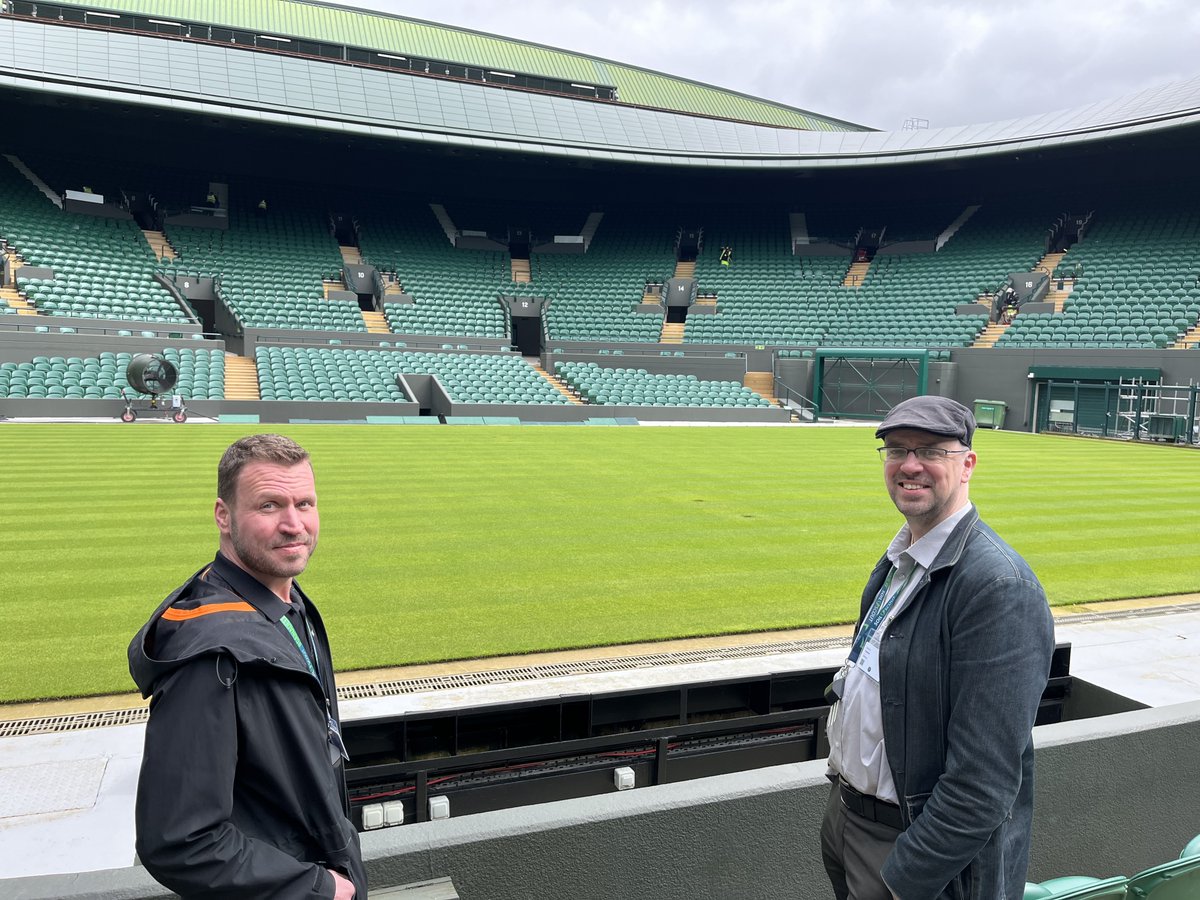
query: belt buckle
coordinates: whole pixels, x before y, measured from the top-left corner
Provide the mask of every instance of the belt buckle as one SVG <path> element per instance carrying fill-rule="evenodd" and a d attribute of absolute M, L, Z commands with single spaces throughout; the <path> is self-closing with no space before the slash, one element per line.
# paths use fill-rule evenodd
<path fill-rule="evenodd" d="M 865 796 L 854 788 L 839 775 L 838 781 L 839 785 L 839 797 L 840 801 L 844 807 L 859 816 L 864 816 L 864 804 Z"/>

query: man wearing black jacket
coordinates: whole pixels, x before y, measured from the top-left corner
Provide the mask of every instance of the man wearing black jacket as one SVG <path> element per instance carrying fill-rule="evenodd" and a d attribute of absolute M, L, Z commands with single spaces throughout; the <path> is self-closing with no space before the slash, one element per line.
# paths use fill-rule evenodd
<path fill-rule="evenodd" d="M 349 820 L 343 770 L 344 758 L 331 660 L 324 625 L 316 608 L 293 579 L 304 570 L 318 540 L 319 522 L 313 472 L 307 451 L 281 435 L 252 435 L 229 446 L 219 465 L 215 517 L 221 538 L 217 557 L 162 603 L 129 646 L 130 671 L 144 696 L 152 697 L 136 805 L 137 853 L 156 880 L 185 898 L 364 899 L 368 893 L 357 833 Z"/>

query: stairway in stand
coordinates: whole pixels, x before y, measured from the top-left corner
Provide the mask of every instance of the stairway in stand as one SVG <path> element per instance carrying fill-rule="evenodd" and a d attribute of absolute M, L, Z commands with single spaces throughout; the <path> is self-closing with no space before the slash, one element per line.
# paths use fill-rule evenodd
<path fill-rule="evenodd" d="M 695 261 L 677 261 L 673 278 L 695 278 Z"/>
<path fill-rule="evenodd" d="M 361 253 L 358 247 L 351 246 L 339 245 L 339 251 L 343 259 L 343 263 L 347 265 L 354 265 L 362 263 Z"/>
<path fill-rule="evenodd" d="M 675 323 L 664 321 L 660 338 L 660 343 L 669 344 L 682 344 L 685 332 L 685 323 Z"/>
<path fill-rule="evenodd" d="M 542 377 L 569 400 L 573 405 L 585 405 L 581 399 L 573 393 L 559 377 L 547 371 L 536 357 L 525 357 L 526 362 Z"/>
<path fill-rule="evenodd" d="M 164 233 L 161 231 L 142 229 L 142 232 L 148 244 L 154 253 L 156 259 L 176 259 L 177 255 L 168 241 Z"/>
<path fill-rule="evenodd" d="M 225 400 L 261 400 L 256 364 L 253 359 L 232 354 L 227 354 L 225 360 Z"/>
<path fill-rule="evenodd" d="M 997 341 L 1011 326 L 1007 324 L 994 323 L 990 323 L 977 337 L 971 348 L 989 348 L 993 347 Z"/>
<path fill-rule="evenodd" d="M 17 288 L 14 280 L 13 284 L 6 284 L 0 287 L 0 300 L 6 301 L 8 306 L 16 311 L 18 315 L 35 316 L 39 314 L 36 308 L 23 297 Z M 9 271 L 16 273 L 18 268 L 25 265 L 24 260 L 14 251 L 9 250 L 6 254 L 9 262 Z"/>
<path fill-rule="evenodd" d="M 857 287 L 861 286 L 870 268 L 870 261 L 858 261 L 851 264 L 842 282 L 842 286 L 847 287 Z"/>
<path fill-rule="evenodd" d="M 530 261 L 526 259 L 511 258 L 511 281 L 517 283 L 529 283 L 532 281 L 531 276 Z"/>
<path fill-rule="evenodd" d="M 385 315 L 381 312 L 364 310 L 360 313 L 366 325 L 368 333 L 387 334 L 391 334 Z"/>
<path fill-rule="evenodd" d="M 1181 335 L 1178 340 L 1169 346 L 1168 349 L 1200 349 L 1200 321 Z"/>
<path fill-rule="evenodd" d="M 38 311 L 23 297 L 15 287 L 6 286 L 0 289 L 0 300 L 5 301 L 9 307 L 15 310 L 18 315 L 33 316 L 38 315 Z"/>
<path fill-rule="evenodd" d="M 1059 252 L 1047 252 L 1034 267 L 1034 271 L 1040 271 L 1045 272 L 1048 276 L 1053 277 L 1054 270 L 1058 267 L 1067 251 Z"/>
<path fill-rule="evenodd" d="M 1065 301 L 1070 294 L 1069 290 L 1057 290 L 1053 274 L 1065 255 L 1065 251 L 1059 252 L 1046 253 L 1034 267 L 1034 271 L 1043 271 L 1051 278 L 1050 289 L 1043 301 L 1054 304 L 1056 314 L 1062 313 Z M 1073 285 L 1073 280 L 1069 283 Z"/>
<path fill-rule="evenodd" d="M 743 385 L 769 401 L 773 406 L 782 407 L 783 405 L 774 394 L 774 374 L 770 372 L 746 372 L 743 379 Z"/>

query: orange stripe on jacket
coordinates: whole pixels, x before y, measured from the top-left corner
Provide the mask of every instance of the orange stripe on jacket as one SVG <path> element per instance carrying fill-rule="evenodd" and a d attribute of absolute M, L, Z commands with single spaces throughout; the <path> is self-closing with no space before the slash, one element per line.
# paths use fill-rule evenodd
<path fill-rule="evenodd" d="M 173 621 L 179 621 L 188 620 L 215 613 L 238 611 L 252 612 L 256 611 L 254 607 L 248 603 L 240 601 L 207 605 L 187 610 L 169 608 L 162 614 L 162 618 Z"/>

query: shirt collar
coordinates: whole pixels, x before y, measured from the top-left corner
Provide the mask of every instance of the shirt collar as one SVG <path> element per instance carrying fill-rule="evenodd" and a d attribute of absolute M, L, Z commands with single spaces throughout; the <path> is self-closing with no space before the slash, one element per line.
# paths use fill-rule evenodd
<path fill-rule="evenodd" d="M 902 557 L 907 556 L 914 564 L 926 569 L 930 567 L 943 547 L 946 541 L 957 525 L 973 508 L 973 504 L 969 502 L 939 523 L 916 542 L 911 543 L 911 531 L 908 524 L 903 525 L 889 546 L 886 552 L 887 557 L 894 566 L 898 566 Z"/>
<path fill-rule="evenodd" d="M 218 551 L 211 569 L 237 594 L 273 622 L 279 622 L 291 607 L 260 582 L 247 572 Z M 292 594 L 293 598 L 303 596 L 293 579 Z"/>

